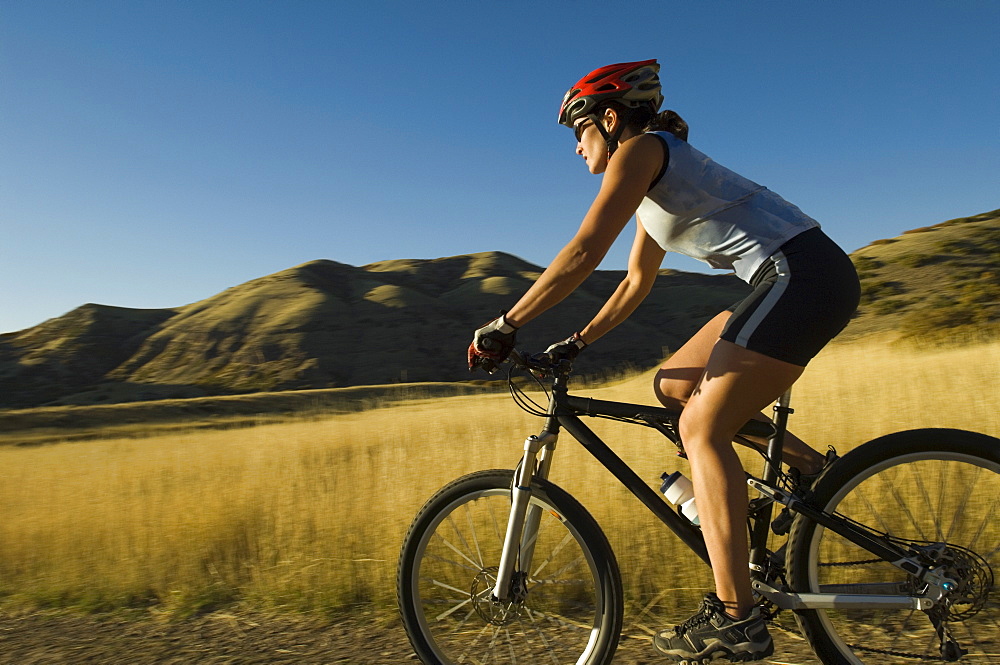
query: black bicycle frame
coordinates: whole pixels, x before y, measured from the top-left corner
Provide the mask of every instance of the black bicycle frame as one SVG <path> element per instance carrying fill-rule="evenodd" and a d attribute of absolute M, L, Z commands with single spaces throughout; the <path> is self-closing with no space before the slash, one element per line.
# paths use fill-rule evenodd
<path fill-rule="evenodd" d="M 640 477 L 573 412 L 560 412 L 556 417 L 558 424 L 571 434 L 582 446 L 604 466 L 637 498 L 672 531 L 700 558 L 708 565 L 709 559 L 703 536 L 700 530 L 670 507 L 671 506 Z M 566 406 L 571 409 L 588 401 L 588 407 L 601 407 L 591 400 L 566 396 Z M 610 415 L 601 410 L 596 410 L 589 413 Z"/>
<path fill-rule="evenodd" d="M 564 376 L 557 376 L 554 381 L 544 432 L 557 434 L 561 426 L 567 431 L 703 561 L 711 565 L 701 530 L 677 512 L 584 423 L 580 416 L 608 416 L 646 422 L 677 443 L 662 423 L 676 423 L 680 415 L 677 411 L 658 407 L 600 400 L 569 395 Z M 739 431 L 742 435 L 768 438 L 767 461 L 763 482 L 752 483 L 757 489 L 770 490 L 772 500 L 776 494 L 791 511 L 799 513 L 844 537 L 867 551 L 920 577 L 928 570 L 905 561 L 911 554 L 894 544 L 880 539 L 870 532 L 843 519 L 826 513 L 794 499 L 786 492 L 776 489 L 788 416 L 793 410 L 787 407 L 787 394 L 776 404 L 774 422 L 750 421 Z M 762 570 L 767 558 L 766 544 L 774 501 L 764 499 L 752 512 L 750 564 L 754 576 Z"/>
<path fill-rule="evenodd" d="M 912 550 L 837 514 L 831 514 L 802 501 L 800 497 L 781 488 L 780 464 L 787 417 L 792 411 L 788 406 L 789 396 L 787 392 L 777 401 L 773 422 L 751 421 L 738 430 L 737 441 L 753 445 L 745 436 L 768 438 L 768 442 L 763 480 L 747 475 L 747 483 L 762 495 L 749 503 L 748 520 L 750 527 L 750 572 L 753 588 L 778 606 L 787 609 L 811 609 L 857 607 L 868 608 L 877 603 L 879 607 L 927 610 L 956 582 L 936 571 L 933 564 L 925 564 L 918 546 Z M 515 564 L 528 567 L 532 555 L 534 533 L 538 526 L 539 507 L 529 507 L 532 477 L 537 471 L 542 479 L 547 477 L 559 431 L 565 429 L 706 564 L 711 565 L 702 531 L 672 508 L 662 496 L 652 489 L 581 420 L 581 416 L 605 416 L 652 427 L 683 448 L 678 431 L 680 412 L 664 408 L 570 396 L 567 389 L 568 365 L 555 372 L 544 426 L 540 436 L 529 436 L 511 488 L 511 508 L 492 597 L 497 602 L 506 602 L 511 595 Z M 766 545 L 775 502 L 838 534 L 867 551 L 927 583 L 933 593 L 916 597 L 895 595 L 812 592 L 801 593 L 773 587 L 774 572 Z M 522 548 L 520 539 L 525 533 L 529 545 Z"/>

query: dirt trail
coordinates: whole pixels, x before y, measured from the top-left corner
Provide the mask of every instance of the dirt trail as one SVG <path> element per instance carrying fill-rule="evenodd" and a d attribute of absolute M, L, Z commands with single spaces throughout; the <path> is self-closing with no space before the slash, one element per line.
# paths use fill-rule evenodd
<path fill-rule="evenodd" d="M 266 664 L 327 665 L 346 663 L 354 665 L 389 665 L 417 663 L 398 620 L 364 616 L 348 621 L 331 622 L 326 620 L 223 613 L 216 613 L 193 619 L 175 622 L 136 621 L 119 618 L 36 614 L 21 616 L 0 616 L 0 665 L 69 665 L 86 664 L 109 665 L 262 665 Z M 818 663 L 800 638 L 779 630 L 772 631 L 779 656 L 762 661 L 769 665 L 814 665 Z M 624 638 L 614 665 L 663 665 L 666 661 L 656 656 L 647 639 Z"/>

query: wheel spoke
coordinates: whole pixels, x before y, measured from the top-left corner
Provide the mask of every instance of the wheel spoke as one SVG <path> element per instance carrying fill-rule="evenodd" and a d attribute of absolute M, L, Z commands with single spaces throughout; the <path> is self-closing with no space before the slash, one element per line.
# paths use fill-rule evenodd
<path fill-rule="evenodd" d="M 928 540 L 928 539 L 910 508 L 907 498 L 901 493 L 899 484 L 895 483 L 888 483 L 888 488 L 893 498 L 900 513 L 906 517 L 906 519 L 912 527 L 917 538 L 921 540 Z M 897 530 L 902 527 L 895 523 L 892 528 L 886 528 L 887 531 Z"/>
<path fill-rule="evenodd" d="M 553 560 L 572 539 L 572 534 L 567 533 L 560 543 L 559 543 L 553 548 L 549 554 L 535 570 L 532 577 L 538 577 L 548 564 L 550 564 Z"/>
<path fill-rule="evenodd" d="M 399 580 L 413 580 L 412 592 L 405 585 L 399 601 L 405 626 L 419 656 L 429 662 L 479 663 L 492 665 L 586 663 L 608 663 L 621 626 L 621 580 L 606 540 L 586 511 L 561 491 L 562 502 L 553 502 L 545 488 L 533 488 L 530 509 L 538 512 L 538 527 L 521 545 L 521 550 L 537 553 L 531 571 L 516 569 L 509 596 L 503 603 L 492 598 L 510 505 L 510 476 L 495 475 L 484 479 L 485 474 L 472 474 L 468 491 L 457 480 L 455 489 L 425 506 L 405 542 L 401 562 L 412 549 L 412 569 L 401 564 Z"/>
<path fill-rule="evenodd" d="M 488 512 L 490 523 L 493 528 L 493 533 L 495 537 L 495 542 L 502 543 L 505 538 L 504 534 L 505 522 L 504 523 L 504 528 L 501 528 L 502 521 L 497 519 L 497 517 L 494 506 L 494 503 L 490 501 L 486 501 L 485 503 Z"/>
<path fill-rule="evenodd" d="M 467 559 L 473 565 L 482 568 L 482 560 L 477 561 L 470 556 L 473 552 L 474 548 L 470 546 L 468 541 L 459 526 L 454 516 L 449 516 L 447 521 L 451 527 L 455 539 L 461 543 L 464 552 L 463 557 Z M 469 505 L 463 506 L 463 512 L 469 513 Z M 470 524 L 470 531 L 474 533 L 475 527 Z"/>
<path fill-rule="evenodd" d="M 543 645 L 546 653 L 549 657 L 554 665 L 560 665 L 556 655 L 556 650 L 546 637 L 545 631 L 541 629 L 534 617 L 532 612 L 529 608 L 524 614 L 530 622 L 532 631 Z"/>
<path fill-rule="evenodd" d="M 475 564 L 471 565 L 459 561 L 455 561 L 441 556 L 437 554 L 428 553 L 426 558 L 447 564 L 454 567 L 466 570 L 473 571 L 477 573 L 482 569 Z"/>
<path fill-rule="evenodd" d="M 877 523 L 882 530 L 888 530 L 888 525 L 882 515 L 882 511 L 877 509 L 875 504 L 869 499 L 867 492 L 863 490 L 859 490 L 853 498 L 861 501 L 868 512 Z"/>
<path fill-rule="evenodd" d="M 490 635 L 490 641 L 488 648 L 491 652 L 495 639 L 496 631 L 493 629 L 497 628 L 487 624 L 480 629 L 466 651 L 458 658 L 458 662 L 464 662 L 464 658 L 470 658 L 475 663 L 484 663 L 484 662 L 470 655 L 471 650 L 478 646 L 480 640 L 485 635 Z"/>
<path fill-rule="evenodd" d="M 978 528 L 973 536 L 971 541 L 965 546 L 974 551 L 979 541 L 989 525 L 999 518 L 996 511 L 1000 510 L 1000 496 L 996 496 L 991 505 L 985 512 Z M 1000 542 L 996 547 L 983 557 L 988 561 L 992 561 L 992 557 L 1000 548 Z"/>
<path fill-rule="evenodd" d="M 1000 470 L 995 451 L 1000 442 L 989 437 L 952 430 L 915 430 L 881 438 L 852 453 L 837 478 L 830 477 L 814 491 L 827 512 L 845 515 L 889 536 L 914 551 L 932 547 L 936 553 L 933 565 L 959 585 L 935 606 L 943 615 L 951 635 L 970 653 L 961 661 L 971 663 L 1000 663 L 1000 604 L 996 603 L 995 589 L 988 589 L 997 570 L 1000 541 Z M 799 617 L 823 653 L 838 654 L 834 660 L 845 663 L 896 662 L 909 657 L 940 662 L 942 642 L 927 612 L 911 609 L 837 609 L 800 612 Z M 873 555 L 828 529 L 804 522 L 794 533 L 790 548 L 790 573 L 796 588 L 845 593 L 916 594 L 926 583 L 887 562 L 871 563 Z"/>
<path fill-rule="evenodd" d="M 557 579 L 562 577 L 566 572 L 579 567 L 585 564 L 585 562 L 582 557 L 578 557 L 569 561 L 554 573 L 550 578 Z"/>
<path fill-rule="evenodd" d="M 480 570 L 482 566 L 459 549 L 441 534 L 435 534 L 437 537 L 443 544 L 469 563 L 473 569 Z"/>
<path fill-rule="evenodd" d="M 466 598 L 458 603 L 450 609 L 434 617 L 438 620 L 442 620 L 449 617 L 452 614 L 459 609 L 465 606 L 471 602 L 471 598 Z"/>
<path fill-rule="evenodd" d="M 534 615 L 556 624 L 563 628 L 573 628 L 586 630 L 590 630 L 592 626 L 584 622 L 574 619 L 563 614 L 559 614 L 552 612 L 546 612 L 538 610 L 531 610 L 527 610 Z"/>
<path fill-rule="evenodd" d="M 922 513 L 926 516 L 940 514 L 934 510 L 924 478 L 917 474 L 914 479 L 914 483 L 923 499 L 923 502 L 926 508 Z M 931 525 L 934 529 L 934 534 L 933 539 L 939 541 L 944 540 L 942 529 L 942 525 L 940 520 L 933 520 Z M 942 487 L 946 484 L 940 480 L 936 483 L 938 487 Z M 943 467 L 940 473 L 944 473 Z"/>
<path fill-rule="evenodd" d="M 478 539 L 476 526 L 473 520 L 473 516 L 468 504 L 467 503 L 465 509 L 470 535 L 474 544 L 478 562 L 481 568 L 485 566 L 481 548 Z"/>
<path fill-rule="evenodd" d="M 951 526 L 945 538 L 946 541 L 951 541 L 955 529 L 964 518 L 966 508 L 971 492 L 960 486 L 958 487 L 961 497 L 961 501 L 955 510 L 951 520 Z M 983 470 L 976 468 L 973 480 L 967 487 L 971 489 L 976 485 L 975 481 Z"/>

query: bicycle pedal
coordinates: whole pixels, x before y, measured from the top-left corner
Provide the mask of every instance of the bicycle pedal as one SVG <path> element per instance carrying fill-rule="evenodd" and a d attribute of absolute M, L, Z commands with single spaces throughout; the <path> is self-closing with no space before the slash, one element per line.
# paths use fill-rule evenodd
<path fill-rule="evenodd" d="M 788 508 L 784 508 L 779 514 L 771 523 L 771 530 L 777 535 L 784 535 L 789 532 L 794 516 Z"/>

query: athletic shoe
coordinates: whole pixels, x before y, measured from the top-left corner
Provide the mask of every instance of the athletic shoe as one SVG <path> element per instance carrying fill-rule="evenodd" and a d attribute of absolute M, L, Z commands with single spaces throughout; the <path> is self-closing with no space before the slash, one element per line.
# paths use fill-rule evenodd
<path fill-rule="evenodd" d="M 754 607 L 748 618 L 738 621 L 731 618 L 725 613 L 725 606 L 714 593 L 708 593 L 699 612 L 677 627 L 662 631 L 653 638 L 654 647 L 662 654 L 682 665 L 698 665 L 709 662 L 717 658 L 726 657 L 731 661 L 746 662 L 762 659 L 773 654 L 773 642 L 758 607 Z"/>

